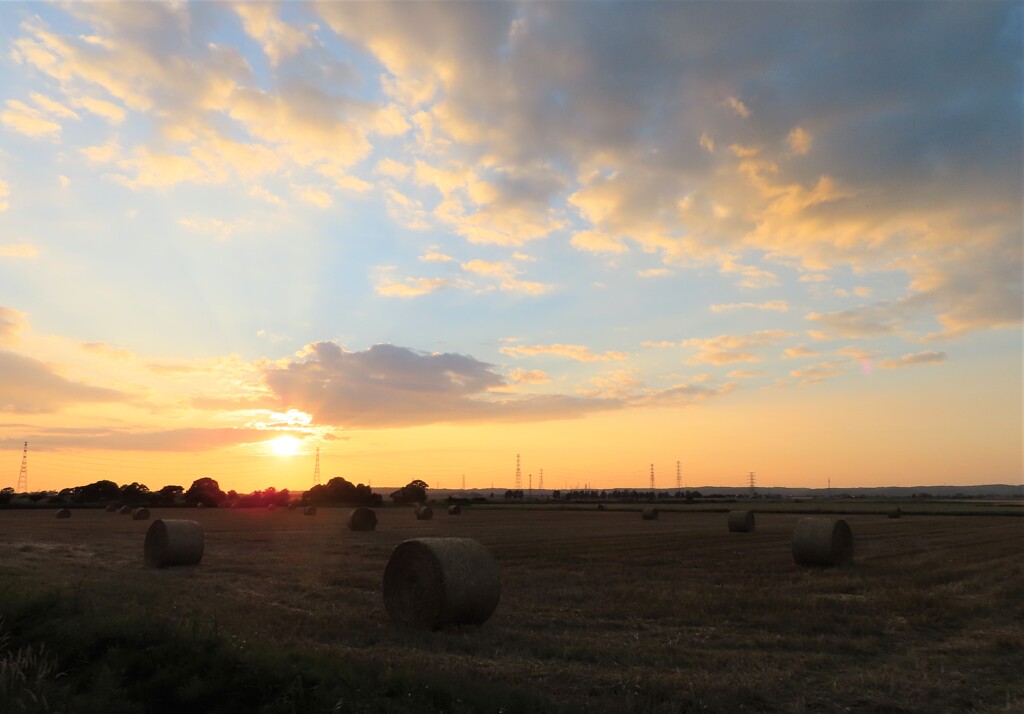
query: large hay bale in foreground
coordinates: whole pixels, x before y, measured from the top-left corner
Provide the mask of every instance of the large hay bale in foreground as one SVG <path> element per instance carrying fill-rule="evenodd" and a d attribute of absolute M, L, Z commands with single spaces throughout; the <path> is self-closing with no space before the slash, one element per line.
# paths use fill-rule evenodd
<path fill-rule="evenodd" d="M 121 507 L 119 511 L 120 514 L 125 515 L 131 515 L 132 511 L 133 510 L 131 506 L 127 505 Z"/>
<path fill-rule="evenodd" d="M 901 518 L 902 514 L 902 510 L 898 507 L 887 512 L 888 518 L 893 519 Z"/>
<path fill-rule="evenodd" d="M 145 565 L 152 567 L 162 567 L 180 565 L 194 565 L 199 563 L 204 553 L 204 533 L 201 524 L 195 521 L 158 519 L 151 524 L 145 537 L 144 548 Z"/>
<path fill-rule="evenodd" d="M 317 514 L 317 510 L 316 506 L 310 505 L 304 508 L 303 513 L 306 516 L 314 516 Z"/>
<path fill-rule="evenodd" d="M 481 624 L 492 615 L 500 600 L 500 581 L 497 564 L 485 547 L 476 540 L 465 538 L 423 538 L 403 541 L 393 551 L 384 572 L 383 589 L 385 607 L 392 621 L 403 625 L 429 629 L 438 629 L 446 625 Z"/>
<path fill-rule="evenodd" d="M 653 507 L 643 508 L 642 515 L 643 520 L 656 520 L 658 517 L 658 509 Z"/>
<path fill-rule="evenodd" d="M 448 507 L 448 515 L 461 515 L 462 511 L 460 504 L 454 504 Z"/>
<path fill-rule="evenodd" d="M 149 509 L 144 507 L 140 507 L 133 510 L 131 516 L 133 520 L 148 520 L 151 516 Z"/>
<path fill-rule="evenodd" d="M 61 519 L 67 519 L 71 517 L 71 510 L 64 508 L 59 510 L 58 510 L 56 514 L 56 518 Z"/>
<path fill-rule="evenodd" d="M 105 509 L 106 512 L 115 513 L 119 510 L 119 506 L 117 504 L 111 503 L 106 506 Z"/>
<path fill-rule="evenodd" d="M 731 532 L 753 532 L 755 528 L 755 519 L 753 511 L 730 511 L 728 515 L 728 530 Z"/>
<path fill-rule="evenodd" d="M 845 520 L 840 519 L 808 517 L 800 519 L 797 523 L 792 536 L 792 555 L 797 565 L 812 566 L 838 566 L 852 561 L 853 553 L 853 536 L 850 528 Z"/>
<path fill-rule="evenodd" d="M 353 531 L 371 531 L 375 530 L 377 523 L 376 513 L 371 509 L 362 507 L 351 510 L 348 521 L 348 528 Z"/>
<path fill-rule="evenodd" d="M 431 520 L 433 517 L 433 511 L 431 507 L 422 505 L 418 505 L 415 510 L 415 515 L 416 519 L 421 520 Z"/>

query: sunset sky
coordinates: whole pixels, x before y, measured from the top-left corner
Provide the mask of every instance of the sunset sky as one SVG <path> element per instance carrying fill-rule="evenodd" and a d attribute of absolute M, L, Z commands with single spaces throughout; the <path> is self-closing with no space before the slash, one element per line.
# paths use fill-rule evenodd
<path fill-rule="evenodd" d="M 1022 483 L 1022 73 L 1024 14 L 1021 3 L 367 2 L 318 4 L 3 3 L 0 7 L 0 486 L 16 486 L 24 442 L 29 441 L 29 489 L 56 489 L 106 478 L 158 488 L 211 475 L 226 489 L 309 488 L 319 446 L 322 475 L 385 487 L 418 478 L 440 487 L 510 488 L 521 453 L 523 480 L 546 488 L 647 486 L 652 463 L 658 487 L 675 487 L 678 461 L 685 486 L 742 486 L 752 470 L 762 486 L 842 486 Z"/>

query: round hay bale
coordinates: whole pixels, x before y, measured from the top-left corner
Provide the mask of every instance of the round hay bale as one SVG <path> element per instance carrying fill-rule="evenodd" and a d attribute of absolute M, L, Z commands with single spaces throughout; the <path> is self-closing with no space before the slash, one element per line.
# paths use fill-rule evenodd
<path fill-rule="evenodd" d="M 297 504 L 293 502 L 287 505 L 287 509 L 290 511 L 295 511 L 297 508 Z"/>
<path fill-rule="evenodd" d="M 729 532 L 753 532 L 755 528 L 755 519 L 753 511 L 730 511 L 728 515 L 728 528 Z"/>
<path fill-rule="evenodd" d="M 461 506 L 457 504 L 454 504 L 448 507 L 448 515 L 461 515 L 462 511 Z"/>
<path fill-rule="evenodd" d="M 205 503 L 201 502 L 199 502 L 196 504 L 196 508 L 204 508 L 206 507 Z"/>
<path fill-rule="evenodd" d="M 485 547 L 476 540 L 465 538 L 421 538 L 402 542 L 393 550 L 384 572 L 383 591 L 385 607 L 391 620 L 402 625 L 435 630 L 447 625 L 482 624 L 492 615 L 500 600 L 500 581 L 497 564 Z"/>
<path fill-rule="evenodd" d="M 131 515 L 131 514 L 133 510 L 131 506 L 126 505 L 122 507 L 121 507 L 119 511 L 120 514 L 125 515 Z"/>
<path fill-rule="evenodd" d="M 266 508 L 267 510 L 272 512 L 277 510 L 277 505 L 275 504 L 268 504 Z"/>
<path fill-rule="evenodd" d="M 306 516 L 314 516 L 317 514 L 317 510 L 316 506 L 310 505 L 304 508 L 303 513 Z"/>
<path fill-rule="evenodd" d="M 845 520 L 826 518 L 802 518 L 797 523 L 792 536 L 792 553 L 794 560 L 798 565 L 811 566 L 832 566 L 843 565 L 853 560 L 853 536 L 850 528 Z"/>
<path fill-rule="evenodd" d="M 71 511 L 66 508 L 58 510 L 56 514 L 56 518 L 61 519 L 67 519 L 71 517 Z"/>
<path fill-rule="evenodd" d="M 603 511 L 607 510 L 607 508 L 605 504 L 598 504 L 596 508 L 599 511 Z"/>
<path fill-rule="evenodd" d="M 433 517 L 433 511 L 431 507 L 427 506 L 420 505 L 416 507 L 415 512 L 416 519 L 421 520 L 431 520 Z"/>
<path fill-rule="evenodd" d="M 643 520 L 656 520 L 658 517 L 658 509 L 653 507 L 643 508 L 642 515 Z"/>
<path fill-rule="evenodd" d="M 105 511 L 111 513 L 116 513 L 119 509 L 119 505 L 112 503 L 105 506 Z"/>
<path fill-rule="evenodd" d="M 150 513 L 149 509 L 144 507 L 140 507 L 133 510 L 131 516 L 133 520 L 148 520 L 150 517 Z"/>
<path fill-rule="evenodd" d="M 888 518 L 893 519 L 901 518 L 902 514 L 902 510 L 898 507 L 887 512 Z"/>
<path fill-rule="evenodd" d="M 362 507 L 351 510 L 348 521 L 348 528 L 353 531 L 371 531 L 375 530 L 377 523 L 376 513 L 371 509 Z"/>
<path fill-rule="evenodd" d="M 162 567 L 180 565 L 195 565 L 199 563 L 204 553 L 204 534 L 202 526 L 198 522 L 189 520 L 174 520 L 158 519 L 153 522 L 146 533 L 144 544 L 144 556 L 146 565 L 150 567 Z"/>

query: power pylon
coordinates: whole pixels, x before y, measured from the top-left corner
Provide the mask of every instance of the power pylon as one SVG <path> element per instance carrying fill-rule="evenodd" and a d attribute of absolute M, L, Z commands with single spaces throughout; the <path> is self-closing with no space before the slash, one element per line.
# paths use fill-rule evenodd
<path fill-rule="evenodd" d="M 677 490 L 682 488 L 681 471 L 681 462 L 677 460 L 676 477 L 676 486 Z"/>
<path fill-rule="evenodd" d="M 316 450 L 316 455 L 314 477 L 314 485 L 321 485 L 320 464 L 320 450 L 318 446 Z"/>
<path fill-rule="evenodd" d="M 543 469 L 540 469 L 539 474 L 539 479 L 538 490 L 543 491 L 544 487 L 544 476 Z"/>
<path fill-rule="evenodd" d="M 522 489 L 521 466 L 520 465 L 520 456 L 521 455 L 517 454 L 517 458 L 514 489 L 518 491 Z"/>
<path fill-rule="evenodd" d="M 27 454 L 27 441 L 24 442 L 23 455 L 18 479 L 17 488 L 18 493 L 28 493 Z"/>
<path fill-rule="evenodd" d="M 756 493 L 755 487 L 756 483 L 755 472 L 749 472 L 749 487 L 752 495 Z"/>
<path fill-rule="evenodd" d="M 655 490 L 655 482 L 654 467 L 652 463 L 650 466 L 650 483 L 649 487 L 652 491 Z"/>

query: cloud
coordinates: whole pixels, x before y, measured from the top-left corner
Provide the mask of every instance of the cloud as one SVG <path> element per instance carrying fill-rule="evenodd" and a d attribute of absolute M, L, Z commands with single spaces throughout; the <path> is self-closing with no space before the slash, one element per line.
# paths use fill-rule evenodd
<path fill-rule="evenodd" d="M 33 245 L 25 243 L 16 244 L 0 245 L 0 258 L 22 258 L 31 259 L 38 256 L 38 251 Z M 0 210 L 4 204 L 0 201 Z"/>
<path fill-rule="evenodd" d="M 727 377 L 734 379 L 745 379 L 758 377 L 767 374 L 765 371 L 759 370 L 734 370 L 727 373 Z"/>
<path fill-rule="evenodd" d="M 795 155 L 806 155 L 810 150 L 813 143 L 813 137 L 809 132 L 801 127 L 795 127 L 788 135 L 786 140 L 790 150 Z"/>
<path fill-rule="evenodd" d="M 27 413 L 41 413 L 52 412 L 77 404 L 127 401 L 130 396 L 117 390 L 91 386 L 65 378 L 57 373 L 54 368 L 38 360 L 5 351 L 0 351 L 0 411 Z"/>
<path fill-rule="evenodd" d="M 889 301 L 882 301 L 849 310 L 825 313 L 808 313 L 805 319 L 821 325 L 823 329 L 818 336 L 821 339 L 831 339 L 836 336 L 849 339 L 869 338 L 895 334 L 901 330 L 906 318 L 904 304 Z"/>
<path fill-rule="evenodd" d="M 244 428 L 187 428 L 147 431 L 136 431 L 120 428 L 55 428 L 39 429 L 28 437 L 34 450 L 47 451 L 71 449 L 176 452 L 200 452 L 268 440 L 278 432 L 268 430 Z M 0 448 L 10 448 L 21 444 L 16 439 L 0 440 Z M 295 436 L 302 436 L 301 432 L 293 432 Z"/>
<path fill-rule="evenodd" d="M 118 360 L 127 360 L 131 359 L 135 356 L 130 350 L 114 347 L 105 342 L 85 342 L 80 344 L 81 348 L 87 352 L 98 355 L 109 357 Z"/>
<path fill-rule="evenodd" d="M 7 199 L 9 195 L 9 187 L 6 181 L 0 180 L 0 212 L 6 211 L 9 207 L 9 203 Z"/>
<path fill-rule="evenodd" d="M 313 186 L 305 185 L 293 185 L 292 190 L 300 200 L 322 209 L 328 209 L 332 204 L 332 198 L 329 194 Z"/>
<path fill-rule="evenodd" d="M 670 341 L 666 341 L 645 341 L 640 344 L 644 347 L 651 348 L 669 348 L 677 346 L 677 343 Z"/>
<path fill-rule="evenodd" d="M 844 374 L 846 363 L 841 361 L 826 361 L 814 365 L 802 368 L 796 369 L 790 372 L 791 376 L 797 378 L 802 386 L 808 385 L 820 382 L 826 379 Z"/>
<path fill-rule="evenodd" d="M 27 325 L 27 320 L 25 314 L 11 308 L 0 306 L 0 344 L 12 344 L 17 342 L 20 333 Z"/>
<path fill-rule="evenodd" d="M 637 271 L 637 275 L 642 278 L 663 277 L 672 275 L 672 271 L 666 268 L 651 268 Z"/>
<path fill-rule="evenodd" d="M 729 96 L 725 102 L 726 106 L 733 110 L 736 114 L 744 118 L 748 118 L 750 115 L 750 111 L 746 104 L 734 96 Z"/>
<path fill-rule="evenodd" d="M 528 357 L 546 355 L 552 355 L 566 358 L 581 362 L 596 362 L 621 361 L 628 358 L 628 353 L 609 351 L 602 353 L 592 353 L 588 347 L 580 345 L 559 344 L 526 346 L 522 345 L 500 348 L 500 353 L 514 357 Z"/>
<path fill-rule="evenodd" d="M 620 401 L 550 395 L 499 399 L 490 393 L 506 385 L 504 379 L 487 364 L 468 356 L 448 353 L 429 354 L 381 343 L 361 352 L 350 352 L 329 341 L 308 345 L 305 356 L 284 366 L 267 366 L 264 371 L 264 381 L 283 407 L 296 408 L 312 415 L 317 423 L 354 428 L 385 428 L 471 420 L 526 421 L 574 417 L 590 411 L 622 408 Z"/>
<path fill-rule="evenodd" d="M 276 66 L 284 59 L 311 45 L 312 38 L 308 30 L 300 29 L 292 26 L 274 16 L 279 8 L 273 3 L 238 3 L 232 6 L 243 22 L 243 27 L 249 36 L 261 43 L 263 50 L 271 64 Z"/>
<path fill-rule="evenodd" d="M 285 205 L 285 201 L 278 196 L 262 186 L 252 186 L 249 191 L 249 195 L 255 198 L 257 198 L 273 206 L 282 207 Z"/>
<path fill-rule="evenodd" d="M 818 351 L 802 346 L 796 346 L 798 347 L 788 348 L 783 352 L 783 358 L 791 359 L 794 358 L 802 358 L 816 356 L 820 354 Z"/>
<path fill-rule="evenodd" d="M 697 403 L 713 398 L 727 395 L 736 389 L 737 384 L 729 382 L 720 386 L 714 386 L 702 384 L 678 384 L 666 389 L 654 391 L 637 400 L 636 404 L 654 406 L 683 405 Z"/>
<path fill-rule="evenodd" d="M 435 249 L 431 249 L 426 253 L 420 256 L 419 260 L 426 262 L 455 262 L 454 258 L 448 255 L 439 252 Z"/>
<path fill-rule="evenodd" d="M 712 338 L 697 338 L 685 340 L 680 344 L 684 346 L 697 347 L 700 351 L 689 361 L 693 363 L 706 363 L 720 365 L 736 362 L 757 362 L 762 359 L 755 352 L 762 348 L 775 345 L 793 334 L 782 330 L 765 330 L 743 335 L 722 335 Z"/>
<path fill-rule="evenodd" d="M 219 241 L 229 241 L 238 231 L 252 228 L 252 223 L 247 219 L 238 219 L 230 221 L 211 218 L 180 218 L 177 224 L 189 231 L 204 235 L 210 236 Z"/>
<path fill-rule="evenodd" d="M 4 111 L 0 113 L 0 122 L 11 130 L 32 138 L 58 138 L 61 133 L 61 125 L 49 118 L 43 113 L 17 100 L 8 100 Z"/>
<path fill-rule="evenodd" d="M 878 362 L 877 367 L 885 369 L 894 369 L 921 364 L 931 364 L 940 363 L 946 361 L 947 357 L 946 353 L 942 352 L 928 351 L 925 351 L 913 354 L 907 354 L 897 359 L 886 359 Z"/>
<path fill-rule="evenodd" d="M 453 286 L 453 282 L 445 278 L 407 278 L 400 283 L 389 275 L 385 274 L 378 280 L 373 290 L 378 294 L 386 296 L 407 298 L 423 296 Z"/>
<path fill-rule="evenodd" d="M 72 98 L 74 106 L 86 109 L 91 113 L 104 118 L 112 124 L 118 125 L 124 122 L 126 115 L 125 109 L 109 101 L 86 96 Z"/>
<path fill-rule="evenodd" d="M 788 302 L 784 300 L 774 300 L 761 303 L 754 303 L 750 302 L 726 304 L 714 304 L 710 306 L 710 310 L 715 313 L 745 309 L 750 309 L 770 311 L 788 312 L 789 308 Z"/>
<path fill-rule="evenodd" d="M 521 384 L 542 384 L 550 382 L 548 375 L 542 370 L 535 370 L 515 369 L 508 373 L 508 378 L 512 383 Z"/>

